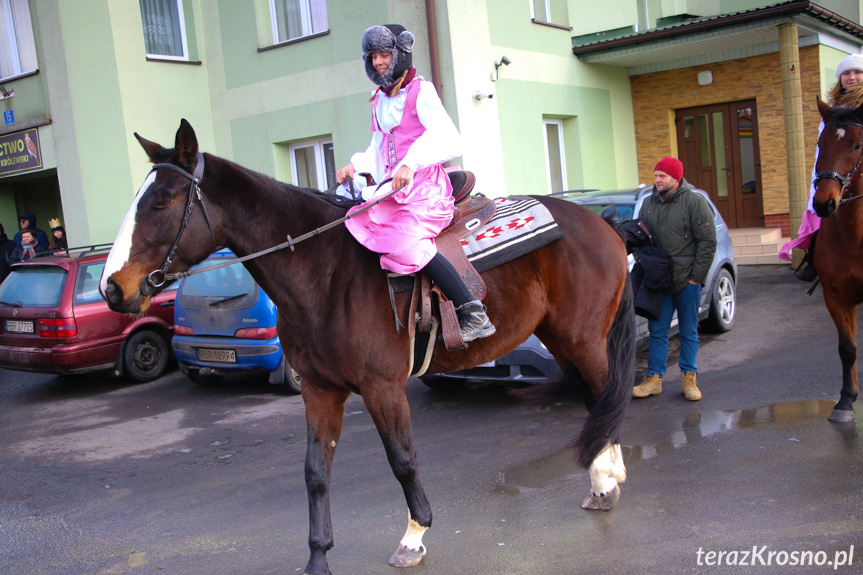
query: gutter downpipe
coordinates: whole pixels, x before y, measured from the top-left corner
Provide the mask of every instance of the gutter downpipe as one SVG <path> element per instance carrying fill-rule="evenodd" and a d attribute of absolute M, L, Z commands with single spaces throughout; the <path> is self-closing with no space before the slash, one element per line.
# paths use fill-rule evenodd
<path fill-rule="evenodd" d="M 793 233 L 799 228 L 807 204 L 809 188 L 806 171 L 805 158 L 802 101 L 801 73 L 797 24 L 793 22 L 779 24 L 780 61 L 786 148 L 786 160 L 788 179 L 788 190 L 790 225 Z M 799 265 L 802 255 L 801 250 L 794 250 L 792 257 L 794 266 Z"/>
<path fill-rule="evenodd" d="M 437 20 L 434 13 L 434 0 L 426 0 L 426 25 L 428 26 L 429 42 L 429 57 L 431 60 L 432 83 L 437 91 L 442 103 L 443 101 L 443 93 L 440 86 L 440 58 L 438 57 L 437 34 Z"/>
<path fill-rule="evenodd" d="M 442 102 L 443 98 L 440 77 L 440 68 L 436 26 L 435 5 L 434 0 L 425 0 L 427 24 L 427 29 L 429 40 L 429 48 L 432 82 Z"/>

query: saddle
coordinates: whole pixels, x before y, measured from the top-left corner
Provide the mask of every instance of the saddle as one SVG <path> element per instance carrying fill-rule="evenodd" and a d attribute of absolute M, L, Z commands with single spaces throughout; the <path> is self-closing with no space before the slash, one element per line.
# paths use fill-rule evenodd
<path fill-rule="evenodd" d="M 485 282 L 468 259 L 460 241 L 494 217 L 495 205 L 493 201 L 481 194 L 471 195 L 476 179 L 473 173 L 465 171 L 449 171 L 448 175 L 453 186 L 453 194 L 456 209 L 451 222 L 435 239 L 438 252 L 450 261 L 463 280 L 474 299 L 483 300 L 486 294 Z M 433 347 L 436 338 L 437 320 L 433 315 L 431 296 L 433 291 L 437 297 L 442 337 L 448 350 L 464 349 L 467 345 L 463 342 L 454 304 L 436 286 L 432 287 L 428 276 L 421 272 L 415 275 L 410 309 L 417 321 L 408 324 L 409 334 L 413 342 L 417 330 L 422 334 L 428 334 L 427 352 Z M 421 360 L 423 373 L 430 360 L 430 352 Z"/>

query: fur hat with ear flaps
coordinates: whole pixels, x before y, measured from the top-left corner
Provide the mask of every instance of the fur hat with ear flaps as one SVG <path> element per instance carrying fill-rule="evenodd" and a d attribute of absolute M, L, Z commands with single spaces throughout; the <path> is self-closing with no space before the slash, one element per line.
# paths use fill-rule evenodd
<path fill-rule="evenodd" d="M 412 66 L 412 51 L 415 41 L 414 35 L 402 26 L 393 24 L 369 27 L 363 35 L 362 44 L 363 58 L 367 75 L 372 82 L 379 86 L 390 86 L 406 71 Z M 393 53 L 393 60 L 385 75 L 381 76 L 373 66 L 371 53 L 379 51 Z"/>

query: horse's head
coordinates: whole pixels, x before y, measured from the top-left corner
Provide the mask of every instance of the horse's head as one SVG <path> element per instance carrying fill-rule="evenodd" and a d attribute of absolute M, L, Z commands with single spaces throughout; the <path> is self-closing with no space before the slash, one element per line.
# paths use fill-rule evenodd
<path fill-rule="evenodd" d="M 856 109 L 842 106 L 832 107 L 823 102 L 819 98 L 817 104 L 825 125 L 818 142 L 818 155 L 815 168 L 816 174 L 814 183 L 816 190 L 812 206 L 819 217 L 828 217 L 835 212 L 842 198 L 854 179 L 860 176 L 861 160 L 863 160 L 863 106 Z"/>
<path fill-rule="evenodd" d="M 207 257 L 214 249 L 215 237 L 197 184 L 203 177 L 203 156 L 199 154 L 197 139 L 191 126 L 186 120 L 182 120 L 176 136 L 174 149 L 166 149 L 135 134 L 154 166 L 136 195 L 119 231 L 106 263 L 100 284 L 101 293 L 112 310 L 124 313 L 140 313 L 149 307 L 150 297 L 166 287 L 165 274 L 184 270 Z"/>

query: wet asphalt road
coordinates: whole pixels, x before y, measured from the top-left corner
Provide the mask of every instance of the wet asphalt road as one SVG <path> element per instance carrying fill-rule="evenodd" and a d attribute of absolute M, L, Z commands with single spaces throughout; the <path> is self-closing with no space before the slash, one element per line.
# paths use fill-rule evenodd
<path fill-rule="evenodd" d="M 435 513 L 434 525 L 424 538 L 430 555 L 409 573 L 424 575 L 485 574 L 859 573 L 863 560 L 863 496 L 861 492 L 861 423 L 834 425 L 825 420 L 839 392 L 840 369 L 834 331 L 818 291 L 811 299 L 786 267 L 741 267 L 738 323 L 730 334 L 702 336 L 699 382 L 705 398 L 696 404 L 683 400 L 676 367 L 670 367 L 662 396 L 632 402 L 621 437 L 629 473 L 618 508 L 608 513 L 582 511 L 579 504 L 590 488 L 587 473 L 573 465 L 566 443 L 576 434 L 585 414 L 583 406 L 564 404 L 541 410 L 525 408 L 498 386 L 475 383 L 458 393 L 433 392 L 414 379 L 407 384 L 423 481 Z M 268 385 L 237 377 L 216 388 L 199 388 L 174 371 L 156 382 L 136 386 L 101 377 L 67 378 L 0 371 L 0 574 L 301 574 L 307 559 L 307 505 L 303 477 L 305 429 L 301 399 L 272 393 Z M 336 456 L 331 502 L 337 546 L 329 553 L 332 572 L 344 575 L 395 573 L 386 563 L 406 528 L 407 509 L 371 421 L 358 396 L 347 403 L 344 431 Z"/>

